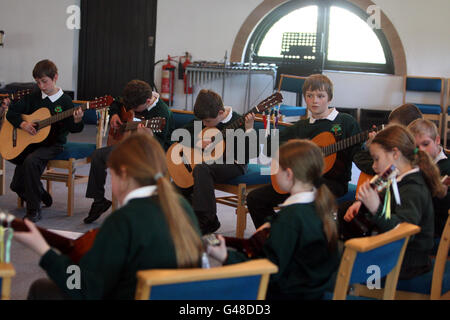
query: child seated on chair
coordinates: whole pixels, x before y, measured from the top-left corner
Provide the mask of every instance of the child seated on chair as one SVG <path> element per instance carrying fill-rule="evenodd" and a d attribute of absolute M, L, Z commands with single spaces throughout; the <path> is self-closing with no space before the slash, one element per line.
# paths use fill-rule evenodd
<path fill-rule="evenodd" d="M 181 191 L 188 199 L 192 198 L 192 205 L 199 221 L 202 234 L 214 233 L 220 226 L 217 213 L 214 184 L 219 183 L 225 183 L 229 180 L 244 174 L 247 170 L 248 159 L 246 155 L 244 162 L 239 162 L 237 149 L 243 147 L 248 150 L 247 141 L 244 146 L 239 146 L 235 142 L 234 162 L 226 161 L 227 150 L 225 152 L 222 163 L 214 163 L 210 164 L 204 163 L 196 164 L 193 170 L 193 174 L 194 183 L 193 187 L 181 189 Z M 191 139 L 189 143 L 193 144 L 196 140 L 194 128 L 195 121 L 201 122 L 201 128 L 216 128 L 220 130 L 224 129 L 227 125 L 231 124 L 241 116 L 229 106 L 224 106 L 222 99 L 219 94 L 211 90 L 204 89 L 199 92 L 194 105 L 194 115 L 197 117 L 183 127 L 189 132 Z M 246 132 L 253 129 L 254 119 L 254 113 L 249 113 L 245 118 L 245 123 L 238 129 L 242 129 Z M 212 141 L 204 139 L 197 142 L 202 144 L 201 148 L 207 147 Z"/>
<path fill-rule="evenodd" d="M 340 262 L 337 245 L 337 231 L 333 216 L 336 206 L 335 198 L 323 181 L 322 174 L 324 163 L 321 150 L 313 143 L 307 140 L 296 139 L 288 142 L 279 148 L 279 168 L 276 178 L 281 188 L 290 194 L 282 205 L 278 214 L 259 228 L 257 232 L 265 228 L 270 228 L 269 236 L 263 245 L 262 256 L 257 258 L 266 257 L 279 267 L 278 273 L 271 275 L 266 299 L 320 299 L 325 291 L 334 288 L 333 275 L 337 270 Z M 207 251 L 213 257 L 227 264 L 241 262 L 249 259 L 243 253 L 226 249 L 225 239 L 219 235 L 220 244 L 218 247 L 208 246 Z"/>
<path fill-rule="evenodd" d="M 203 248 L 195 215 L 188 203 L 176 193 L 167 177 L 167 168 L 163 149 L 156 139 L 147 134 L 135 133 L 118 143 L 111 153 L 107 165 L 111 169 L 113 194 L 118 200 L 122 207 L 106 218 L 98 232 L 91 248 L 81 259 L 78 264 L 80 271 L 80 288 L 69 289 L 67 284 L 72 274 L 66 272 L 67 268 L 75 263 L 67 256 L 59 254 L 49 246 L 33 223 L 24 220 L 31 232 L 15 232 L 15 238 L 39 254 L 40 258 L 39 264 L 47 273 L 50 279 L 38 280 L 31 286 L 28 299 L 134 299 L 137 282 L 136 271 L 157 268 L 177 268 L 200 267 Z"/>
<path fill-rule="evenodd" d="M 441 177 L 448 175 L 450 175 L 450 160 L 440 144 L 440 137 L 436 126 L 432 121 L 424 119 L 418 119 L 409 124 L 408 128 L 415 138 L 416 145 L 421 150 L 427 152 L 439 168 Z M 435 216 L 435 237 L 440 238 L 448 217 L 448 211 L 450 208 L 450 195 L 447 190 L 446 196 L 443 198 L 433 197 L 433 201 Z"/>
<path fill-rule="evenodd" d="M 408 243 L 400 273 L 400 279 L 409 279 L 427 272 L 431 269 L 431 261 L 429 256 L 434 244 L 434 213 L 432 196 L 443 197 L 446 193 L 446 189 L 441 182 L 438 168 L 427 153 L 416 147 L 414 138 L 404 126 L 396 125 L 390 125 L 375 136 L 369 145 L 370 153 L 374 161 L 373 168 L 377 174 L 383 173 L 388 166 L 395 165 L 399 172 L 397 180 L 399 199 L 399 205 L 395 197 L 395 184 L 385 193 L 390 192 L 390 205 L 385 195 L 381 196 L 382 202 L 376 190 L 370 186 L 368 181 L 363 184 L 357 194 L 357 200 L 347 211 L 344 217 L 345 221 L 351 221 L 357 215 L 364 215 L 366 219 L 372 222 L 381 233 L 393 228 L 401 222 L 408 222 L 420 226 L 422 230 Z"/>
<path fill-rule="evenodd" d="M 83 112 L 80 106 L 74 111 L 73 116 L 52 124 L 48 137 L 40 143 L 31 144 L 17 157 L 11 160 L 16 166 L 13 178 L 10 187 L 22 200 L 26 201 L 26 218 L 35 222 L 41 219 L 41 200 L 47 208 L 53 203 L 50 195 L 43 187 L 40 179 L 48 162 L 63 151 L 63 146 L 66 142 L 69 132 L 73 133 L 82 132 L 84 125 L 82 120 Z M 51 60 L 42 60 L 35 65 L 32 74 L 40 90 L 30 94 L 10 106 L 5 118 L 16 128 L 20 128 L 32 135 L 36 135 L 36 123 L 28 122 L 22 119 L 22 115 L 29 115 L 41 108 L 47 108 L 52 116 L 69 109 L 74 108 L 71 98 L 55 85 L 58 79 L 58 71 L 56 66 Z"/>
<path fill-rule="evenodd" d="M 329 78 L 324 75 L 318 74 L 309 76 L 305 81 L 302 89 L 310 118 L 300 120 L 290 127 L 282 130 L 279 134 L 279 141 L 280 145 L 291 139 L 311 139 L 324 132 L 328 132 L 332 134 L 336 141 L 348 138 L 357 134 L 361 131 L 359 126 L 355 119 L 349 114 L 339 112 L 334 108 L 329 108 L 333 97 L 333 84 Z M 348 190 L 348 184 L 351 179 L 352 160 L 363 171 L 370 170 L 370 162 L 367 166 L 367 158 L 360 160 L 357 155 L 362 152 L 362 143 L 358 143 L 353 145 L 347 149 L 338 152 L 336 156 L 336 161 L 332 168 L 324 175 L 324 179 L 327 186 L 336 197 L 344 196 Z M 255 228 L 259 228 L 264 223 L 266 218 L 275 215 L 274 207 L 286 200 L 288 196 L 287 194 L 281 194 L 275 191 L 274 187 L 271 184 L 252 191 L 247 195 L 247 203 Z M 276 151 L 268 149 L 267 152 L 268 156 Z M 270 136 L 266 146 L 271 146 Z"/>
<path fill-rule="evenodd" d="M 155 137 L 166 151 L 170 144 L 170 136 L 172 132 L 174 123 L 172 114 L 165 102 L 161 100 L 158 93 L 153 92 L 149 84 L 140 80 L 132 80 L 125 85 L 122 99 L 121 97 L 115 100 L 109 109 L 110 119 L 110 130 L 119 129 L 123 123 L 120 117 L 121 107 L 124 106 L 127 111 L 134 111 L 136 115 L 145 119 L 150 119 L 156 117 L 164 117 L 166 122 L 164 127 L 161 131 L 154 134 Z M 112 145 L 94 150 L 91 156 L 91 164 L 89 174 L 88 184 L 85 197 L 94 199 L 87 217 L 84 219 L 84 223 L 88 224 L 93 222 L 99 218 L 102 214 L 108 210 L 112 203 L 111 201 L 105 198 L 105 183 L 107 175 L 106 165 L 108 157 L 114 145 Z M 145 130 L 141 124 L 137 129 L 153 134 L 149 129 Z"/>

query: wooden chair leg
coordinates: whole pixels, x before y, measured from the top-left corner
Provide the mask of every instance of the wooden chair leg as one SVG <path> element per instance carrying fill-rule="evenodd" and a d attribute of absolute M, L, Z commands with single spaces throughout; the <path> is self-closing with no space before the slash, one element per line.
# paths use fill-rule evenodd
<path fill-rule="evenodd" d="M 67 211 L 68 216 L 72 216 L 74 208 L 74 180 L 75 176 L 74 169 L 72 163 L 71 163 L 68 175 L 67 185 L 68 191 Z"/>
<path fill-rule="evenodd" d="M 245 207 L 246 197 L 246 184 L 240 184 L 238 187 L 238 199 L 236 213 L 237 216 L 236 235 L 237 238 L 243 238 L 244 236 L 244 232 L 246 228 L 246 215 L 247 211 Z"/>
<path fill-rule="evenodd" d="M 17 207 L 20 208 L 24 208 L 24 201 L 21 199 L 23 198 L 17 197 Z"/>
<path fill-rule="evenodd" d="M 5 193 L 5 174 L 5 161 L 4 159 L 0 157 L 0 195 L 4 195 Z"/>

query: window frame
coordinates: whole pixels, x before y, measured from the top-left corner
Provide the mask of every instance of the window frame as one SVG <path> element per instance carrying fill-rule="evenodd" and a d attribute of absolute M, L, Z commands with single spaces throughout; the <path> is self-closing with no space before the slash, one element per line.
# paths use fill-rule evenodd
<path fill-rule="evenodd" d="M 274 9 L 263 18 L 258 24 L 250 36 L 245 49 L 244 61 L 249 63 L 252 43 L 254 48 L 254 53 L 258 52 L 261 45 L 267 33 L 273 25 L 286 15 L 293 11 L 307 6 L 314 5 L 318 5 L 317 33 L 321 38 L 320 52 L 321 66 L 321 71 L 344 71 L 370 73 L 395 74 L 394 60 L 392 50 L 387 39 L 382 29 L 372 29 L 381 44 L 386 60 L 386 64 L 336 61 L 327 59 L 329 31 L 330 10 L 331 6 L 336 6 L 349 11 L 366 21 L 370 15 L 356 5 L 346 0 L 336 0 L 332 2 L 327 0 L 300 0 L 298 1 L 290 1 L 282 4 Z M 255 54 L 252 61 L 258 63 L 272 63 L 281 66 L 284 58 L 262 56 L 258 56 Z M 303 64 L 296 64 L 297 67 Z M 295 70 L 295 66 L 291 69 Z"/>

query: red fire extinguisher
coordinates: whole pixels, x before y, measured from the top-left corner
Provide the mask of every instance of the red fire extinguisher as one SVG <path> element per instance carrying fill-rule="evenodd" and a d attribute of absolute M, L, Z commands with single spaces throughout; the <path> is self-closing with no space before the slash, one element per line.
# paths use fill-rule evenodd
<path fill-rule="evenodd" d="M 183 73 L 184 91 L 185 94 L 192 94 L 193 92 L 192 84 L 190 84 L 190 82 L 188 87 L 188 83 L 186 71 L 186 67 L 191 64 L 191 62 L 189 58 L 189 54 L 187 51 L 186 54 L 184 58 L 185 60 L 183 64 L 182 65 Z"/>
<path fill-rule="evenodd" d="M 160 96 L 162 100 L 169 104 L 169 106 L 172 106 L 173 102 L 174 91 L 175 77 L 175 71 L 176 67 L 170 62 L 173 61 L 169 54 L 168 59 L 166 64 L 162 66 L 162 71 L 161 90 L 161 94 Z"/>

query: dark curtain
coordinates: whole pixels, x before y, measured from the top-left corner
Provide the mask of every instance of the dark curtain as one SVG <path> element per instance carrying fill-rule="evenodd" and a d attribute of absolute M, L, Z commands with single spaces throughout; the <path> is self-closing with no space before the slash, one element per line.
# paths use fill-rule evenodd
<path fill-rule="evenodd" d="M 133 79 L 144 80 L 153 86 L 154 78 L 155 40 L 157 0 L 81 0 L 81 25 L 79 45 L 78 95 L 78 99 L 89 100 L 106 94 L 116 96 L 121 95 L 123 88 L 127 82 Z"/>

